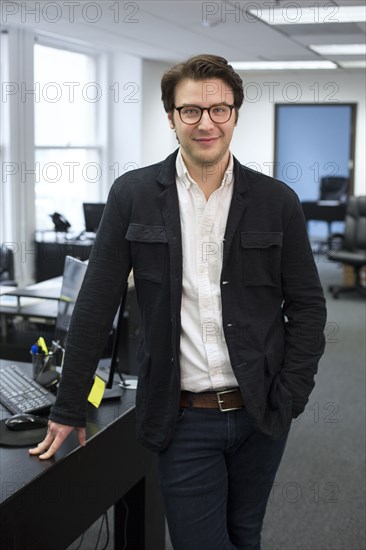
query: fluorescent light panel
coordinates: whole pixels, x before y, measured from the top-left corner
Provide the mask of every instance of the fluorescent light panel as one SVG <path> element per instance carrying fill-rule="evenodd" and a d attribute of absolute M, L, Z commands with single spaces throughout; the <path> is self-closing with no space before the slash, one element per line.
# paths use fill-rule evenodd
<path fill-rule="evenodd" d="M 329 56 L 338 55 L 366 55 L 366 44 L 332 44 L 324 45 L 309 45 L 309 48 L 315 52 L 321 55 L 331 55 Z"/>
<path fill-rule="evenodd" d="M 324 6 L 320 6 L 315 2 L 313 7 L 292 7 L 295 3 L 290 1 L 288 8 L 285 3 L 281 8 L 262 8 L 260 7 L 248 10 L 250 14 L 257 17 L 262 20 L 271 25 L 308 24 L 318 24 L 356 22 L 366 22 L 366 6 L 337 6 L 330 3 Z"/>
<path fill-rule="evenodd" d="M 337 63 L 341 68 L 348 69 L 366 69 L 366 60 L 360 60 L 356 61 L 352 60 L 349 60 L 345 61 L 337 61 Z"/>
<path fill-rule="evenodd" d="M 287 70 L 332 69 L 336 69 L 337 65 L 330 61 L 270 61 L 256 62 L 229 62 L 235 70 L 248 70 L 246 71 L 255 70 Z"/>

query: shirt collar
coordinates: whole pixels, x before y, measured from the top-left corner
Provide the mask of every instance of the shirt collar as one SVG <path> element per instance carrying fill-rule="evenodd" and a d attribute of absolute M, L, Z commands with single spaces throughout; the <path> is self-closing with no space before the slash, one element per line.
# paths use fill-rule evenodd
<path fill-rule="evenodd" d="M 187 168 L 185 164 L 181 153 L 181 149 L 179 149 L 176 159 L 176 172 L 178 177 L 183 183 L 188 190 L 192 183 L 196 183 L 190 175 Z M 230 152 L 229 162 L 226 170 L 223 177 L 220 188 L 233 182 L 233 178 L 234 162 L 232 153 Z"/>

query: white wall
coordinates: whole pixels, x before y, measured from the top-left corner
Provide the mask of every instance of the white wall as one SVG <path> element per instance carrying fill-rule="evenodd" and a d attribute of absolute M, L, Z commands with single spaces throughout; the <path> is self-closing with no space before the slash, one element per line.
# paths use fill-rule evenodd
<path fill-rule="evenodd" d="M 109 118 L 110 126 L 109 135 L 111 143 L 108 153 L 108 159 L 110 179 L 110 185 L 115 178 L 127 171 L 141 166 L 142 120 L 142 62 L 141 58 L 121 53 L 111 54 L 110 63 L 109 94 L 110 103 L 109 108 Z"/>
<path fill-rule="evenodd" d="M 357 103 L 355 166 L 355 195 L 365 194 L 365 153 L 366 147 L 365 124 L 365 79 L 362 72 L 340 71 L 329 71 L 293 72 L 281 73 L 272 72 L 264 74 L 254 73 L 250 74 L 240 73 L 244 83 L 246 98 L 240 112 L 239 120 L 232 144 L 232 152 L 242 162 L 273 176 L 272 164 L 274 160 L 274 133 L 275 103 L 316 103 L 323 104 L 336 101 L 342 103 L 348 102 Z M 143 87 L 142 91 L 143 119 L 142 165 L 147 165 L 165 158 L 177 145 L 173 132 L 169 128 L 160 98 L 160 82 L 162 74 L 169 65 L 147 61 L 143 61 Z"/>
<path fill-rule="evenodd" d="M 155 163 L 160 161 L 170 154 L 178 145 L 174 131 L 170 129 L 167 118 L 161 99 L 161 92 L 160 85 L 161 79 L 165 71 L 169 69 L 170 65 L 162 63 L 150 61 L 143 61 L 142 114 L 142 123 L 143 127 L 142 138 L 142 165 L 144 166 Z"/>

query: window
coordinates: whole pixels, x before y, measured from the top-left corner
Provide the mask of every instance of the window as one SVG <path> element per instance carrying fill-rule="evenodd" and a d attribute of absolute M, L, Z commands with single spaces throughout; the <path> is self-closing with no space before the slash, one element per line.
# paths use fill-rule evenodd
<path fill-rule="evenodd" d="M 6 99 L 5 92 L 7 83 L 9 82 L 9 45 L 8 34 L 5 30 L 0 33 L 0 49 L 1 71 L 2 100 L 0 104 L 1 137 L 0 152 L 1 171 L 2 173 L 0 190 L 1 204 L 2 209 L 1 216 L 1 223 L 0 228 L 1 242 L 7 241 L 11 241 L 12 234 L 11 229 L 11 216 L 5 214 L 11 210 L 11 193 L 5 176 L 6 172 L 6 163 L 9 162 L 10 116 L 9 102 Z"/>
<path fill-rule="evenodd" d="M 53 228 L 50 214 L 56 211 L 64 215 L 71 224 L 72 230 L 79 231 L 84 228 L 82 202 L 100 202 L 102 172 L 101 165 L 101 149 L 97 140 L 98 104 L 101 98 L 101 89 L 97 82 L 97 60 L 94 56 L 40 44 L 36 44 L 34 50 L 35 137 L 35 158 L 36 230 L 43 230 Z"/>

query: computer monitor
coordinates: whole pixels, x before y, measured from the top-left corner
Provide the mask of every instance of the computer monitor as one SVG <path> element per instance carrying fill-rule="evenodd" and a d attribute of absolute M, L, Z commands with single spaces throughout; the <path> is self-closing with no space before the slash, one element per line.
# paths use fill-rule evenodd
<path fill-rule="evenodd" d="M 86 263 L 76 258 L 66 255 L 65 260 L 61 291 L 58 306 L 58 311 L 56 323 L 56 337 L 60 342 L 62 346 L 64 346 L 69 328 L 72 314 L 74 310 L 76 300 L 78 296 L 84 277 L 87 267 Z"/>
<path fill-rule="evenodd" d="M 85 223 L 85 232 L 96 233 L 98 228 L 103 214 L 105 203 L 83 203 L 83 207 Z"/>
<path fill-rule="evenodd" d="M 115 330 L 112 355 L 111 359 L 109 377 L 107 387 L 111 387 L 115 374 L 118 372 L 122 380 L 122 386 L 126 388 L 135 389 L 137 381 L 128 377 L 129 375 L 138 376 L 138 367 L 136 355 L 138 344 L 140 337 L 140 320 L 135 290 L 127 287 L 121 301 L 116 318 L 117 322 L 115 326 Z"/>
<path fill-rule="evenodd" d="M 136 350 L 140 327 L 136 314 L 137 303 L 131 304 L 131 297 L 135 297 L 134 291 L 127 292 L 127 288 L 114 321 L 114 339 L 112 357 L 103 368 L 98 367 L 97 374 L 103 378 L 108 378 L 109 382 L 107 387 L 112 388 L 114 375 L 118 373 L 137 375 Z M 56 337 L 60 342 L 62 347 L 65 347 L 67 335 L 75 305 L 85 274 L 87 267 L 86 263 L 70 256 L 66 256 L 56 324 Z M 104 398 L 112 398 L 120 396 L 120 391 L 116 392 L 105 392 Z M 136 380 L 126 381 L 125 387 L 133 389 L 136 385 Z"/>

